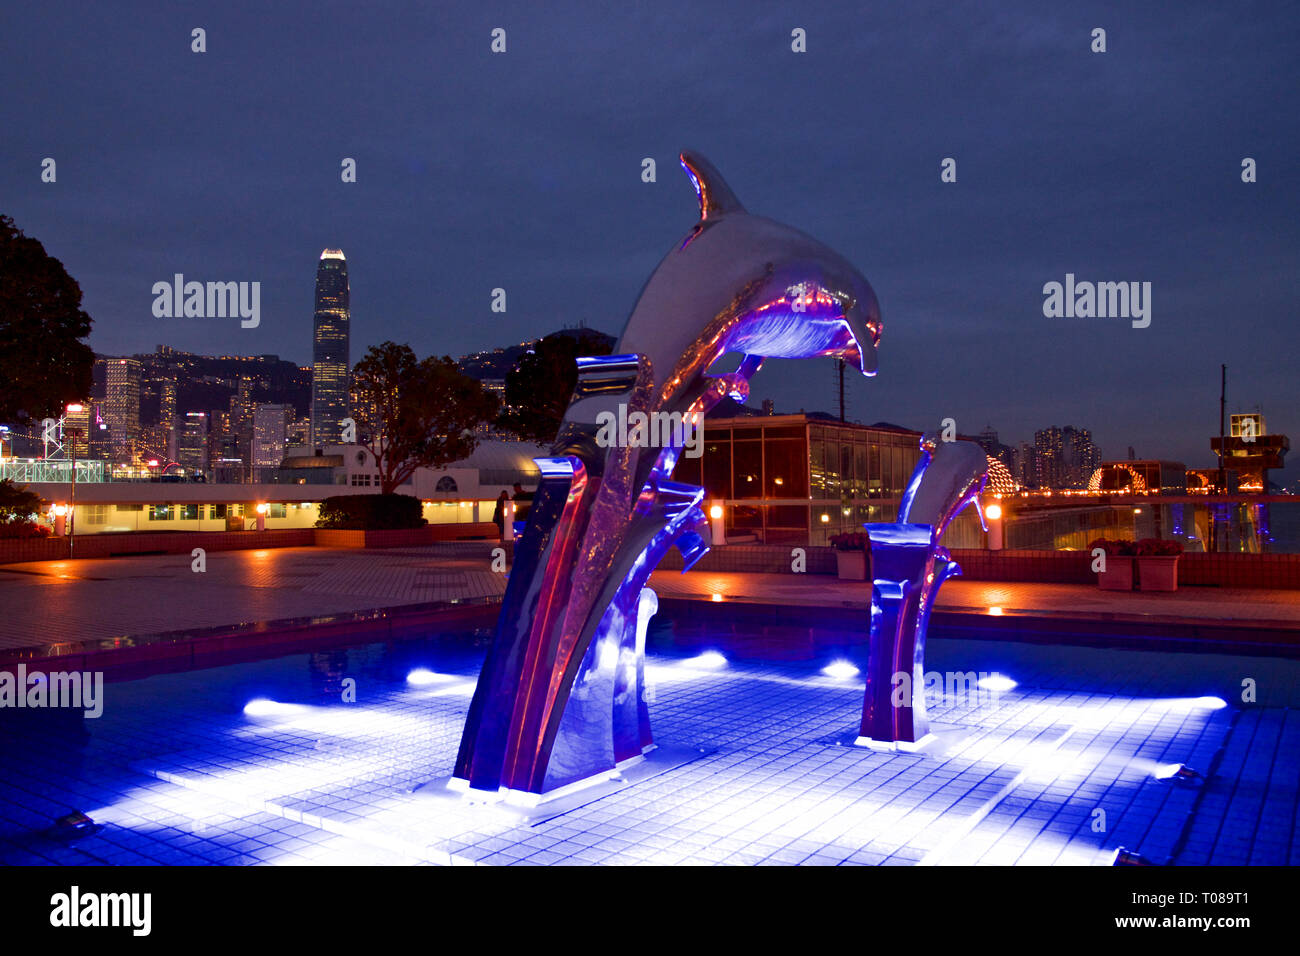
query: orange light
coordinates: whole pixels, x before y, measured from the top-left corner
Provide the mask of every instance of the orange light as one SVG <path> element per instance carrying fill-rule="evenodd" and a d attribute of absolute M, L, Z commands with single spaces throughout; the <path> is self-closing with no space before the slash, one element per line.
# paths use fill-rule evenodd
<path fill-rule="evenodd" d="M 999 606 L 991 606 L 987 612 L 992 616 L 1002 616 L 1003 612 L 1003 608 Z"/>
<path fill-rule="evenodd" d="M 66 412 L 78 413 L 84 410 L 84 406 L 78 403 L 74 403 L 66 406 Z"/>
<path fill-rule="evenodd" d="M 259 514 L 264 515 L 269 512 L 269 505 L 265 503 L 258 503 L 255 510 Z"/>
<path fill-rule="evenodd" d="M 1001 519 L 1003 514 L 1001 506 L 998 504 L 994 503 L 986 506 L 985 509 L 985 514 L 988 519 L 995 521 Z"/>
<path fill-rule="evenodd" d="M 55 504 L 52 509 L 53 514 L 59 517 L 66 516 L 69 510 L 67 505 L 61 504 Z"/>
<path fill-rule="evenodd" d="M 711 506 L 709 514 L 711 519 L 717 520 L 723 518 L 723 510 L 722 506 L 714 504 L 716 505 Z"/>

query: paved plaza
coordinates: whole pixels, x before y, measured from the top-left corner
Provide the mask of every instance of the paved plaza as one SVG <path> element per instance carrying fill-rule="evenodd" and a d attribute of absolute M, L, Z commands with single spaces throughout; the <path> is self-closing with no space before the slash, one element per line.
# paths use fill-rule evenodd
<path fill-rule="evenodd" d="M 462 542 L 387 551 L 298 548 L 208 553 L 204 573 L 193 572 L 189 555 L 164 555 L 0 565 L 0 599 L 7 612 L 0 621 L 0 649 L 154 634 L 469 598 L 496 598 L 504 592 L 506 575 L 492 569 L 492 542 Z M 1264 624 L 1300 630 L 1300 592 L 1292 590 L 1188 588 L 1169 594 L 1103 592 L 1087 585 L 964 581 L 957 577 L 943 584 L 937 607 L 944 611 L 1068 616 L 1077 619 Z M 650 584 L 662 597 L 799 606 L 868 608 L 869 590 L 865 584 L 822 575 L 658 571 Z"/>

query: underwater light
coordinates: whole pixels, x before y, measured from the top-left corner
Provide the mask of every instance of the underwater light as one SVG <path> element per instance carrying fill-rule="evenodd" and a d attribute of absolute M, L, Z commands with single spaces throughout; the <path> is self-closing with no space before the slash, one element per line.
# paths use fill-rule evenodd
<path fill-rule="evenodd" d="M 419 687 L 428 686 L 439 683 L 452 679 L 447 676 L 438 674 L 435 672 L 426 668 L 416 668 L 409 672 L 406 678 L 406 682 L 410 685 Z"/>
<path fill-rule="evenodd" d="M 255 698 L 247 703 L 243 710 L 244 716 L 253 717 L 285 716 L 298 713 L 304 710 L 303 706 L 282 703 L 266 698 Z"/>
<path fill-rule="evenodd" d="M 1006 692 L 1012 690 L 1018 686 L 1018 682 L 997 673 L 986 676 L 978 681 L 978 687 L 981 689 L 999 693 Z"/>
<path fill-rule="evenodd" d="M 683 661 L 684 665 L 698 668 L 715 669 L 725 667 L 727 663 L 726 657 L 717 651 L 709 650 L 695 657 Z"/>
<path fill-rule="evenodd" d="M 1117 866 L 1152 866 L 1156 865 L 1152 861 L 1137 853 L 1121 846 L 1117 850 L 1112 865 Z"/>
<path fill-rule="evenodd" d="M 92 832 L 98 828 L 90 816 L 80 811 L 74 811 L 54 819 L 54 834 L 67 838 Z"/>
<path fill-rule="evenodd" d="M 827 676 L 838 679 L 845 679 L 855 677 L 859 672 L 859 668 L 848 661 L 840 659 L 835 661 L 823 668 L 822 673 Z"/>
<path fill-rule="evenodd" d="M 1177 783 L 1193 785 L 1198 785 L 1204 782 L 1204 776 L 1194 769 L 1180 763 L 1160 765 L 1154 770 L 1153 775 L 1156 779 L 1165 780 L 1172 780 Z"/>

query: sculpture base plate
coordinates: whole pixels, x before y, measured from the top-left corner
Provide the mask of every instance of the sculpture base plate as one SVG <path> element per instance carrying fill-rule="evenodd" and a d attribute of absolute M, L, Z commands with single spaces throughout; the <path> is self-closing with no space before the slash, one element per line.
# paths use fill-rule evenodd
<path fill-rule="evenodd" d="M 835 746 L 852 746 L 876 752 L 944 756 L 954 751 L 974 734 L 974 730 L 968 727 L 952 724 L 932 724 L 930 732 L 917 742 L 895 741 L 879 741 L 861 736 L 855 731 L 828 739 L 826 743 Z"/>
<path fill-rule="evenodd" d="M 537 794 L 503 789 L 496 793 L 470 789 L 462 778 L 440 777 L 414 787 L 410 793 L 422 802 L 453 804 L 462 811 L 466 806 L 481 805 L 486 812 L 508 815 L 522 825 L 532 826 L 565 814 L 617 792 L 709 755 L 713 750 L 656 746 L 641 756 L 623 762 L 615 769 L 543 794 Z"/>

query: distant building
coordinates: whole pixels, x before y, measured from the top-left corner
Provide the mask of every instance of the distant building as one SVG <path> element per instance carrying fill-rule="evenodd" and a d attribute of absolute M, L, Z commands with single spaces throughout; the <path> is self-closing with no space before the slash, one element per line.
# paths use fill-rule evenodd
<path fill-rule="evenodd" d="M 1021 441 L 1016 449 L 1013 460 L 1012 473 L 1017 485 L 1022 488 L 1037 488 L 1037 464 L 1035 447 L 1029 443 Z"/>
<path fill-rule="evenodd" d="M 208 467 L 208 417 L 206 413 L 198 412 L 190 412 L 180 417 L 177 462 L 189 473 L 206 472 Z"/>
<path fill-rule="evenodd" d="M 990 425 L 980 432 L 976 439 L 976 443 L 983 449 L 988 458 L 1001 462 L 1009 471 L 1014 461 L 1014 452 L 1012 448 L 1000 442 L 997 431 Z"/>
<path fill-rule="evenodd" d="M 105 386 L 104 417 L 111 434 L 112 455 L 116 461 L 130 462 L 134 456 L 136 443 L 140 437 L 140 405 L 141 363 L 131 358 L 99 359 L 104 364 Z"/>
<path fill-rule="evenodd" d="M 1284 457 L 1289 448 L 1289 438 L 1284 435 L 1268 435 L 1263 413 L 1233 413 L 1230 418 L 1230 430 L 1223 443 L 1222 466 L 1237 473 L 1237 490 L 1249 493 L 1267 493 L 1269 484 L 1268 470 L 1284 468 Z M 1220 439 L 1216 436 L 1211 439 L 1211 448 L 1217 456 L 1220 452 Z"/>
<path fill-rule="evenodd" d="M 257 405 L 253 416 L 252 463 L 256 476 L 260 476 L 263 469 L 273 469 L 279 467 L 284 458 L 289 435 L 290 424 L 293 418 L 293 411 L 290 406 L 282 404 Z"/>
<path fill-rule="evenodd" d="M 349 417 L 350 327 L 350 292 L 346 260 L 341 250 L 325 249 L 320 256 L 316 279 L 313 339 L 312 394 L 311 405 L 312 443 L 318 445 L 341 442 L 343 419 Z"/>
<path fill-rule="evenodd" d="M 860 530 L 863 522 L 895 521 L 899 502 L 920 457 L 920 432 L 883 422 L 870 425 L 844 423 L 821 413 L 762 415 L 726 402 L 717 417 L 705 417 L 701 457 L 680 456 L 673 480 L 704 486 L 707 501 L 730 501 L 725 510 L 729 540 L 751 539 L 764 543 L 826 543 L 832 534 Z M 746 503 L 745 499 L 770 499 L 781 503 Z"/>
<path fill-rule="evenodd" d="M 1035 487 L 1047 489 L 1085 488 L 1099 464 L 1100 454 L 1092 441 L 1089 429 L 1068 425 L 1063 428 L 1052 426 L 1035 433 L 1034 451 Z"/>

